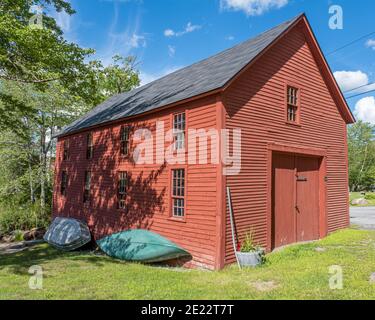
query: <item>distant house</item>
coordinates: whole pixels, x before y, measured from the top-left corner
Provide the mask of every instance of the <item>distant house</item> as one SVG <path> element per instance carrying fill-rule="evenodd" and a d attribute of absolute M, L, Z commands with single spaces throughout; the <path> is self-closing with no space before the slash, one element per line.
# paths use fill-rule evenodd
<path fill-rule="evenodd" d="M 348 187 L 347 125 L 355 121 L 329 68 L 305 15 L 301 15 L 241 44 L 130 92 L 114 96 L 63 130 L 58 137 L 53 212 L 55 216 L 72 217 L 87 221 L 95 238 L 131 228 L 145 228 L 160 234 L 189 251 L 193 257 L 186 266 L 219 269 L 235 261 L 232 243 L 226 194 L 226 186 L 231 188 L 237 238 L 241 240 L 247 231 L 253 230 L 257 241 L 269 250 L 291 243 L 324 238 L 328 233 L 349 226 Z M 213 161 L 212 151 L 223 153 L 224 143 L 208 144 L 209 161 L 205 163 L 186 160 L 190 143 L 187 134 L 191 129 L 204 129 L 229 130 L 229 150 L 235 150 L 234 146 L 240 144 L 240 148 L 232 158 L 241 165 L 236 171 L 225 170 L 234 165 L 225 161 Z M 180 152 L 186 161 L 174 163 L 163 159 L 171 142 L 156 142 L 161 128 L 166 132 L 172 129 L 172 153 Z M 145 138 L 152 146 L 151 159 L 140 165 L 138 160 L 147 156 L 136 148 Z M 142 141 L 139 132 L 144 132 Z"/>

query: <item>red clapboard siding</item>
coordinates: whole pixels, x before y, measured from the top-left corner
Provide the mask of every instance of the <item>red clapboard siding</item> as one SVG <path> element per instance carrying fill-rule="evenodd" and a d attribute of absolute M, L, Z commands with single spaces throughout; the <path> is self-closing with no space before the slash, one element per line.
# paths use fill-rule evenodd
<path fill-rule="evenodd" d="M 266 247 L 268 243 L 267 188 L 267 144 L 272 142 L 290 145 L 297 145 L 309 148 L 319 148 L 327 151 L 327 216 L 328 232 L 347 227 L 349 223 L 348 202 L 346 125 L 329 91 L 304 35 L 301 29 L 298 27 L 293 29 L 260 58 L 257 62 L 241 75 L 226 91 L 224 97 L 226 113 L 226 128 L 242 128 L 242 169 L 240 175 L 226 177 L 227 185 L 231 187 L 237 231 L 240 238 L 251 229 L 256 230 L 256 240 Z M 301 96 L 301 125 L 297 126 L 286 124 L 285 99 L 287 84 L 300 88 Z M 234 261 L 230 229 L 229 213 L 227 211 L 226 226 L 226 264 Z"/>
<path fill-rule="evenodd" d="M 142 227 L 158 233 L 183 247 L 192 254 L 194 260 L 188 264 L 195 267 L 214 268 L 216 256 L 216 222 L 217 166 L 212 164 L 204 165 L 169 166 L 153 165 L 135 165 L 120 156 L 120 141 L 119 137 L 121 125 L 126 123 L 117 124 L 93 129 L 94 146 L 94 158 L 90 161 L 86 159 L 86 131 L 58 140 L 54 197 L 54 216 L 62 216 L 71 217 L 87 221 L 96 239 L 109 234 L 132 228 Z M 170 171 L 172 167 L 186 167 L 187 173 L 186 220 L 183 222 L 170 220 Z M 173 112 L 187 111 L 187 129 L 216 128 L 216 97 L 210 97 L 180 107 Z M 117 171 L 127 171 L 130 175 L 131 183 L 134 187 L 134 191 L 130 193 L 130 213 L 117 209 Z M 171 127 L 172 121 L 172 111 L 163 111 L 153 115 L 141 117 L 128 124 L 134 128 L 149 128 L 155 137 L 156 121 L 164 121 L 166 133 Z M 91 196 L 91 203 L 87 206 L 83 205 L 83 191 L 84 173 L 87 169 L 92 172 Z M 66 197 L 62 197 L 59 193 L 61 174 L 64 169 L 69 173 L 69 183 Z M 64 139 L 69 139 L 70 151 L 70 157 L 68 161 L 62 161 Z M 155 158 L 156 146 L 153 153 Z"/>

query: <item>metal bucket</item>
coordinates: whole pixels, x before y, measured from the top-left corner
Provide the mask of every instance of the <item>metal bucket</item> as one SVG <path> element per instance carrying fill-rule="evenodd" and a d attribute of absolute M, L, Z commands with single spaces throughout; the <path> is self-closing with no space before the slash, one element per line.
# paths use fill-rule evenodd
<path fill-rule="evenodd" d="M 236 255 L 239 263 L 241 267 L 255 267 L 261 265 L 263 262 L 264 253 L 263 249 L 258 251 L 251 252 L 247 253 L 241 252 L 236 252 Z"/>

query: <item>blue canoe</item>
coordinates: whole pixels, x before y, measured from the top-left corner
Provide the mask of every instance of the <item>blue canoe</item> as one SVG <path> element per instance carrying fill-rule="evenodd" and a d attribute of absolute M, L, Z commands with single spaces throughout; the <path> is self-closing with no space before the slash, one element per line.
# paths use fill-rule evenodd
<path fill-rule="evenodd" d="M 189 253 L 172 242 L 157 234 L 146 230 L 131 230 L 111 235 L 97 241 L 98 246 L 108 255 L 114 258 L 121 260 L 148 263 L 153 263 L 166 261 L 189 256 Z"/>

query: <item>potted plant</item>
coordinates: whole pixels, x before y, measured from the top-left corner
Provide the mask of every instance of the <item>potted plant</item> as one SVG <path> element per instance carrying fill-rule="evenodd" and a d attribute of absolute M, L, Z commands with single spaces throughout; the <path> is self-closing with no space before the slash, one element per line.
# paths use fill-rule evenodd
<path fill-rule="evenodd" d="M 265 250 L 255 243 L 254 238 L 254 233 L 251 231 L 245 234 L 245 238 L 243 242 L 238 244 L 236 255 L 239 263 L 241 267 L 255 267 L 260 265 L 264 263 L 265 257 Z"/>

